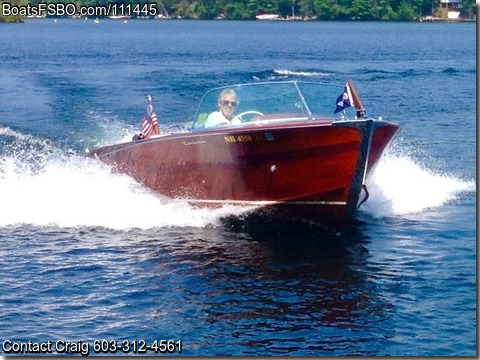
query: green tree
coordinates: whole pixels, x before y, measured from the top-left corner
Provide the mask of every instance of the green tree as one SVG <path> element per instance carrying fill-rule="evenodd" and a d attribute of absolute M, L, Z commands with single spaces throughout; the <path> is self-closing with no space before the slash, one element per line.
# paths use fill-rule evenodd
<path fill-rule="evenodd" d="M 390 0 L 380 0 L 377 2 L 376 0 L 372 5 L 372 9 L 371 9 L 374 19 L 389 21 L 392 20 L 396 20 L 397 16 L 398 15 L 394 12 L 390 2 Z"/>
<path fill-rule="evenodd" d="M 19 15 L 21 14 L 13 15 L 15 14 L 4 15 L 2 10 L 0 13 L 0 22 L 8 22 L 13 23 L 17 22 L 21 22 L 27 17 L 24 15 Z M 28 1 L 24 0 L 14 0 L 13 1 L 9 1 L 7 2 L 12 6 L 26 6 Z M 3 9 L 3 2 L 1 0 L 0 3 L 0 8 Z"/>
<path fill-rule="evenodd" d="M 352 1 L 346 0 L 336 0 L 337 2 L 336 6 L 333 7 L 336 11 L 336 20 L 350 20 L 354 19 L 354 17 L 352 13 L 351 2 Z"/>
<path fill-rule="evenodd" d="M 416 18 L 416 14 L 413 8 L 410 3 L 405 2 L 401 2 L 403 3 L 400 3 L 397 9 L 397 20 L 404 21 L 414 20 Z"/>
<path fill-rule="evenodd" d="M 476 16 L 476 1 L 474 0 L 465 0 L 463 1 L 462 16 L 464 16 L 466 18 L 475 18 Z"/>
<path fill-rule="evenodd" d="M 277 10 L 280 16 L 285 17 L 292 15 L 292 8 L 290 0 L 281 0 L 278 2 L 278 6 Z"/>
<path fill-rule="evenodd" d="M 241 20 L 245 18 L 243 8 L 240 4 L 236 3 L 230 3 L 225 6 L 225 18 L 229 20 Z"/>
<path fill-rule="evenodd" d="M 381 20 L 388 21 L 395 21 L 399 18 L 398 17 L 397 13 L 393 10 L 391 6 L 388 6 L 386 9 L 386 13 L 382 16 Z"/>
<path fill-rule="evenodd" d="M 371 3 L 367 0 L 352 0 L 350 7 L 351 7 L 351 11 L 350 11 L 352 18 L 359 20 L 372 20 L 373 18 L 371 10 Z"/>
<path fill-rule="evenodd" d="M 434 9 L 436 6 L 437 0 L 416 0 L 412 3 L 415 7 L 416 11 L 419 15 L 430 15 L 433 13 Z"/>
<path fill-rule="evenodd" d="M 313 3 L 315 11 L 317 15 L 317 18 L 321 20 L 332 20 L 336 17 L 335 8 L 334 4 L 332 0 L 314 0 L 314 3 Z"/>
<path fill-rule="evenodd" d="M 214 1 L 204 0 L 200 0 L 197 6 L 198 17 L 201 19 L 214 19 L 217 15 L 218 11 Z"/>
<path fill-rule="evenodd" d="M 250 19 L 254 19 L 256 14 L 260 12 L 259 9 L 259 4 L 257 0 L 247 0 L 245 4 L 245 10 L 248 15 L 249 20 Z"/>
<path fill-rule="evenodd" d="M 299 0 L 298 5 L 300 13 L 307 17 L 312 17 L 316 15 L 315 9 L 314 0 Z"/>

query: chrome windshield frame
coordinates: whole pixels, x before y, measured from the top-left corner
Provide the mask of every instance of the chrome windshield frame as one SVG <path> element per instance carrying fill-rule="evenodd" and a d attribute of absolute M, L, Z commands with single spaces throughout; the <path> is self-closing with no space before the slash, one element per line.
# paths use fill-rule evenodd
<path fill-rule="evenodd" d="M 212 108 L 214 100 L 216 106 L 216 98 L 221 91 L 227 89 L 232 89 L 242 94 L 241 89 L 252 87 L 259 88 L 265 86 L 278 86 L 281 90 L 284 85 L 292 86 L 291 91 L 284 92 L 285 98 L 290 104 L 296 100 L 295 107 L 299 115 L 298 118 L 308 118 L 308 120 L 314 120 L 319 114 L 334 120 L 333 112 L 336 98 L 342 93 L 342 89 L 339 85 L 334 85 L 321 82 L 294 80 L 286 81 L 263 81 L 248 83 L 233 84 L 219 87 L 210 90 L 203 95 L 196 111 L 191 129 L 194 130 L 207 129 L 202 123 L 201 117 L 205 122 L 205 118 L 210 112 L 218 110 L 218 107 Z M 253 100 L 251 98 L 244 101 L 245 105 L 251 103 Z M 286 102 L 279 98 L 278 104 L 283 104 Z M 239 109 L 242 104 L 242 98 L 239 98 Z M 266 97 L 260 100 L 273 99 L 273 97 Z M 265 91 L 265 95 L 273 92 L 271 91 Z M 321 102 L 317 102 L 317 94 Z M 310 107 L 308 101 L 313 102 Z M 251 94 L 248 91 L 243 94 Z M 308 98 L 305 94 L 306 90 L 308 94 Z M 322 111 L 317 111 L 320 107 Z M 334 96 L 331 95 L 334 90 Z M 330 112 L 330 103 L 332 111 Z M 279 94 L 283 94 L 280 90 Z M 253 90 L 251 93 L 255 94 Z M 292 113 L 295 111 L 288 111 Z"/>

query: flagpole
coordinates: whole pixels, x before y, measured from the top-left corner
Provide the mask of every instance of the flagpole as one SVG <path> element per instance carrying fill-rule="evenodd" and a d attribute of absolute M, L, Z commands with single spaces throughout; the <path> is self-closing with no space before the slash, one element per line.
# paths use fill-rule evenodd
<path fill-rule="evenodd" d="M 349 85 L 353 100 L 355 109 L 356 109 L 356 118 L 360 119 L 365 117 L 366 116 L 366 112 L 364 108 L 351 81 L 347 80 L 348 85 Z"/>

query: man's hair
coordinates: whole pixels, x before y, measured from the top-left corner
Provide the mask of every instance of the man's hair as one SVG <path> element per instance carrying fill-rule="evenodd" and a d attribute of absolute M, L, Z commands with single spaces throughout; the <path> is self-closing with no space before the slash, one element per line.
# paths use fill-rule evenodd
<path fill-rule="evenodd" d="M 234 96 L 237 100 L 237 104 L 239 102 L 238 99 L 238 97 L 236 93 L 233 89 L 225 89 L 221 91 L 217 99 L 217 102 L 220 102 L 223 96 L 226 95 L 230 95 Z"/>

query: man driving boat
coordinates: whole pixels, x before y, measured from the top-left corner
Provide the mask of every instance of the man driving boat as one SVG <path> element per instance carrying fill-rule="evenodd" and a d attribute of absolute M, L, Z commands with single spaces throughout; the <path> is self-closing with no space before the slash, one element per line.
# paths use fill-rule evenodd
<path fill-rule="evenodd" d="M 241 123 L 239 119 L 232 122 L 234 115 L 235 110 L 239 102 L 237 95 L 235 91 L 231 89 L 224 89 L 219 95 L 217 99 L 217 106 L 220 109 L 209 114 L 207 118 L 205 123 L 205 127 L 212 127 L 224 125 L 237 124 Z"/>

